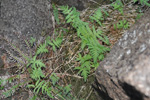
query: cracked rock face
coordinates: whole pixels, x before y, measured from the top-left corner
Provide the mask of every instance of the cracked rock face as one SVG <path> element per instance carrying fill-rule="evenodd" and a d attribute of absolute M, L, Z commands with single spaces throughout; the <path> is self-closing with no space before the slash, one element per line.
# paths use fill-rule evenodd
<path fill-rule="evenodd" d="M 148 10 L 143 17 L 125 33 L 124 34 L 122 38 L 115 44 L 111 51 L 100 65 L 96 72 L 96 76 L 98 84 L 99 90 L 102 91 L 107 94 L 107 96 L 113 99 L 114 100 L 150 100 L 150 10 Z"/>

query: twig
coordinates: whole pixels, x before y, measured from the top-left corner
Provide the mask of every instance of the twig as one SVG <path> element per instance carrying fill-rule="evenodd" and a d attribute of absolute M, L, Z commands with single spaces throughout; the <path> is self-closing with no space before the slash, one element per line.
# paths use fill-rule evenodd
<path fill-rule="evenodd" d="M 93 89 L 91 89 L 90 93 L 88 95 L 85 100 L 89 100 L 88 99 L 92 93 L 93 91 Z"/>

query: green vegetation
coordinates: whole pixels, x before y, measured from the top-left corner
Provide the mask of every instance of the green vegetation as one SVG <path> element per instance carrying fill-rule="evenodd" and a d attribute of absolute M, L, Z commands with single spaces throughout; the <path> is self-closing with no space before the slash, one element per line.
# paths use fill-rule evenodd
<path fill-rule="evenodd" d="M 114 9 L 114 10 L 118 10 L 122 15 L 123 13 L 123 9 L 124 5 L 123 5 L 121 0 L 117 0 L 113 3 L 112 4 L 112 5 Z"/>
<path fill-rule="evenodd" d="M 121 28 L 125 29 L 129 28 L 129 25 L 127 21 L 125 20 L 121 20 L 116 24 L 114 24 L 114 29 L 123 29 Z"/>
<path fill-rule="evenodd" d="M 34 95 L 30 100 L 35 100 L 39 97 L 43 99 L 45 95 L 47 98 L 51 98 L 61 100 L 77 100 L 82 99 L 75 95 L 72 91 L 72 84 L 68 82 L 72 80 L 65 77 L 73 77 L 82 79 L 86 83 L 90 74 L 91 76 L 99 65 L 99 62 L 105 58 L 105 54 L 110 51 L 110 47 L 111 43 L 105 33 L 101 28 L 105 26 L 104 23 L 110 15 L 107 9 L 98 8 L 88 17 L 89 21 L 82 21 L 82 19 L 79 11 L 77 11 L 75 7 L 70 8 L 67 6 L 60 6 L 60 11 L 53 3 L 53 11 L 55 20 L 57 25 L 63 25 L 54 29 L 53 36 L 43 37 L 46 39 L 42 43 L 38 44 L 35 38 L 33 37 L 29 40 L 24 41 L 28 47 L 34 49 L 35 51 L 29 54 L 25 54 L 18 48 L 12 44 L 12 45 L 21 56 L 24 61 L 19 60 L 18 58 L 13 58 L 17 60 L 20 65 L 18 66 L 24 66 L 20 70 L 20 74 L 27 73 L 28 75 L 28 81 L 23 82 L 15 85 L 10 89 L 3 93 L 4 96 L 7 97 L 11 96 L 20 86 L 26 86 L 26 88 L 32 91 Z M 126 19 L 119 19 L 109 25 L 114 27 L 108 31 L 114 31 L 117 33 L 118 30 L 127 29 L 129 28 L 129 21 Z M 112 3 L 111 6 L 113 9 L 113 11 L 117 11 L 121 16 L 124 16 L 124 5 L 121 0 L 116 0 L 116 2 Z M 11 82 L 15 80 L 19 80 L 22 75 L 17 75 L 6 79 L 0 79 L 0 90 L 4 89 L 6 84 Z M 150 6 L 147 0 L 140 0 L 140 4 Z M 65 22 L 61 22 L 59 16 L 61 14 L 65 20 Z M 142 14 L 137 14 L 137 20 L 141 15 Z M 73 50 L 70 49 L 69 46 L 73 46 Z M 66 62 L 61 60 L 63 59 L 67 60 Z M 75 46 L 72 45 L 74 41 Z M 135 3 L 138 0 L 134 0 Z M 44 58 L 48 56 L 50 58 Z M 63 52 L 59 50 L 64 50 Z M 68 45 L 68 41 L 70 44 Z"/>
<path fill-rule="evenodd" d="M 138 2 L 142 5 L 145 5 L 149 7 L 150 7 L 150 4 L 147 2 L 150 0 L 132 0 L 135 2 L 140 1 Z"/>
<path fill-rule="evenodd" d="M 100 8 L 99 7 L 91 17 L 90 15 L 90 18 L 92 22 L 95 21 L 101 26 L 102 26 L 101 20 L 102 22 L 104 19 L 103 13 L 102 12 Z M 104 10 L 106 15 L 108 16 L 110 14 L 106 13 L 108 12 Z"/>
<path fill-rule="evenodd" d="M 94 26 L 92 27 L 92 31 L 88 25 L 88 23 L 81 21 L 79 17 L 79 13 L 77 12 L 75 8 L 70 8 L 69 10 L 68 6 L 62 6 L 60 7 L 63 12 L 63 13 L 67 15 L 66 18 L 67 23 L 71 23 L 71 25 L 75 28 L 77 32 L 77 36 L 80 37 L 81 41 L 81 46 L 82 50 L 87 47 L 89 51 L 90 52 L 82 57 L 81 58 L 81 54 L 79 54 L 79 58 L 76 59 L 81 63 L 81 65 L 80 67 L 76 67 L 75 69 L 80 71 L 77 73 L 81 73 L 81 76 L 83 76 L 85 82 L 87 79 L 87 77 L 91 70 L 89 70 L 93 67 L 98 67 L 98 60 L 103 60 L 104 56 L 105 53 L 110 50 L 110 49 L 100 44 L 98 40 L 100 40 L 104 42 L 108 45 L 109 45 L 109 41 L 107 37 L 105 35 L 104 36 L 100 30 L 98 30 L 96 31 Z M 98 9 L 94 15 L 93 16 L 95 17 L 90 17 L 96 20 L 98 23 L 102 18 L 101 19 L 102 14 L 100 10 L 99 11 Z M 98 15 L 98 12 L 100 11 L 100 15 Z M 100 19 L 97 18 L 99 17 Z"/>
<path fill-rule="evenodd" d="M 58 10 L 54 4 L 52 4 L 54 17 L 56 21 L 57 24 L 60 24 L 59 19 L 58 15 L 59 16 L 58 14 Z"/>
<path fill-rule="evenodd" d="M 48 45 L 52 46 L 54 52 L 55 50 L 56 52 L 56 48 L 59 48 L 62 42 L 63 37 L 62 39 L 62 37 L 58 37 L 54 40 L 53 38 L 51 43 L 50 38 L 50 37 L 49 35 L 46 39 L 46 45 Z"/>

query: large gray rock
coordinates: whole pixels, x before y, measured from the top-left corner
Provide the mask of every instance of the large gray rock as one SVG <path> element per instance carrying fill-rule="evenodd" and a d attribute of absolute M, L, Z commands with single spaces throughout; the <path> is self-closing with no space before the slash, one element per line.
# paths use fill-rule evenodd
<path fill-rule="evenodd" d="M 37 39 L 38 40 L 42 40 L 42 36 L 41 35 L 42 31 L 47 32 L 49 32 L 49 30 L 52 26 L 50 7 L 50 0 L 0 0 L 0 56 L 1 56 L 5 53 L 9 54 L 8 53 L 8 52 L 14 55 L 16 55 L 16 54 L 12 48 L 12 44 L 19 48 L 23 52 L 27 54 L 29 54 L 29 52 L 26 43 L 25 45 L 25 40 L 30 40 L 31 37 L 33 37 Z"/>
<path fill-rule="evenodd" d="M 96 71 L 96 77 L 98 84 L 99 91 L 104 94 L 105 94 L 104 99 L 105 100 L 113 99 L 114 100 L 150 100 L 150 10 L 145 13 L 145 14 L 137 23 L 125 33 L 124 34 L 122 38 L 115 44 L 111 51 L 104 60 L 100 64 L 100 65 Z"/>
<path fill-rule="evenodd" d="M 29 51 L 29 49 L 26 44 L 25 41 L 25 40 L 29 41 L 31 37 L 36 38 L 36 39 L 38 42 L 42 42 L 43 37 L 41 35 L 42 32 L 45 32 L 45 34 L 49 34 L 50 31 L 49 31 L 52 27 L 51 15 L 50 8 L 50 1 L 52 0 L 0 0 L 0 78 L 4 78 L 5 79 L 17 74 L 16 71 L 19 69 L 15 67 L 16 63 L 15 65 L 16 60 L 13 58 L 18 58 L 23 61 L 23 59 L 20 59 L 21 54 L 29 55 L 30 53 L 28 52 L 32 52 L 32 53 L 36 50 L 34 49 Z M 0 90 L 0 100 L 11 100 L 11 98 L 4 99 L 1 93 L 4 91 L 2 90 Z M 12 84 L 7 84 L 8 87 L 5 88 L 9 88 L 15 85 L 17 83 L 15 82 L 10 83 Z M 17 97 L 22 97 L 21 94 L 15 93 L 17 94 L 11 97 L 13 98 L 12 100 Z M 22 53 L 18 53 L 16 48 L 15 48 L 11 45 L 14 45 L 21 50 Z M 25 98 L 29 97 L 28 96 L 27 92 L 26 94 L 25 92 Z M 18 100 L 20 99 L 16 99 L 14 100 Z M 26 100 L 28 99 L 24 99 L 22 100 Z"/>

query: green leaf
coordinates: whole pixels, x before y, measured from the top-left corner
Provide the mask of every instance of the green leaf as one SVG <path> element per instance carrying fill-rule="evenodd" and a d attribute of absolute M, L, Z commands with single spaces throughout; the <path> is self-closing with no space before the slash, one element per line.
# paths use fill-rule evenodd
<path fill-rule="evenodd" d="M 102 25 L 100 21 L 104 20 L 103 15 L 100 8 L 99 7 L 91 17 L 90 15 L 90 19 L 96 21 L 101 27 Z M 106 11 L 105 12 L 106 14 Z"/>
<path fill-rule="evenodd" d="M 31 37 L 30 42 L 31 46 L 33 46 L 34 42 L 35 44 L 36 38 Z"/>
<path fill-rule="evenodd" d="M 83 76 L 85 83 L 87 79 L 87 77 L 89 72 L 87 70 L 83 70 L 81 74 Z"/>
<path fill-rule="evenodd" d="M 103 60 L 104 59 L 104 55 L 102 53 L 98 58 L 99 60 Z"/>
<path fill-rule="evenodd" d="M 50 36 L 49 36 L 47 37 L 46 38 L 46 46 L 49 45 L 53 46 L 52 45 L 54 44 L 50 41 Z"/>
<path fill-rule="evenodd" d="M 52 47 L 53 51 L 56 51 L 56 48 L 54 44 Z"/>
<path fill-rule="evenodd" d="M 54 4 L 52 4 L 53 9 L 54 17 L 58 25 L 59 23 L 60 25 L 59 20 L 58 9 L 56 8 Z"/>
<path fill-rule="evenodd" d="M 51 80 L 53 85 L 54 85 L 59 81 L 59 77 L 57 77 L 57 76 L 54 72 L 50 77 Z"/>
<path fill-rule="evenodd" d="M 48 92 L 47 90 L 47 94 L 50 98 L 54 98 L 49 90 Z"/>
<path fill-rule="evenodd" d="M 89 55 L 84 55 L 83 58 L 79 52 L 79 58 L 77 58 L 77 61 L 80 61 L 80 63 L 84 63 L 86 61 L 91 59 L 92 57 Z"/>
<path fill-rule="evenodd" d="M 30 75 L 31 77 L 32 78 L 36 80 L 41 79 L 39 78 L 44 78 L 45 76 L 42 71 L 41 68 L 34 68 L 34 69 Z"/>
<path fill-rule="evenodd" d="M 36 94 L 38 94 L 43 85 L 45 81 L 41 81 L 36 87 L 37 87 Z M 43 88 L 44 88 L 44 87 L 43 86 Z M 36 89 L 36 88 L 35 87 L 35 89 Z"/>
<path fill-rule="evenodd" d="M 33 63 L 37 64 L 35 65 L 41 68 L 42 67 L 46 67 L 44 63 L 40 60 L 37 60 Z"/>
<path fill-rule="evenodd" d="M 27 88 L 35 88 L 35 85 L 31 84 L 29 84 L 28 83 Z"/>
<path fill-rule="evenodd" d="M 68 85 L 64 87 L 64 92 L 66 96 L 71 90 L 71 84 Z"/>
<path fill-rule="evenodd" d="M 30 100 L 36 100 L 37 96 L 38 95 L 34 95 L 31 99 L 30 97 Z"/>
<path fill-rule="evenodd" d="M 109 17 L 109 14 L 104 8 L 103 10 L 107 17 L 108 15 Z"/>
<path fill-rule="evenodd" d="M 42 87 L 42 92 L 43 94 L 47 92 L 48 85 L 48 81 L 47 83 L 46 81 Z"/>
<path fill-rule="evenodd" d="M 40 44 L 40 45 L 36 52 L 36 55 L 44 53 L 47 53 L 48 51 L 47 47 L 46 49 L 46 44 Z"/>

